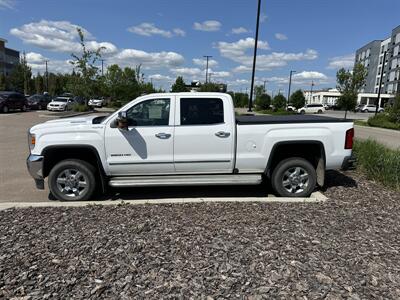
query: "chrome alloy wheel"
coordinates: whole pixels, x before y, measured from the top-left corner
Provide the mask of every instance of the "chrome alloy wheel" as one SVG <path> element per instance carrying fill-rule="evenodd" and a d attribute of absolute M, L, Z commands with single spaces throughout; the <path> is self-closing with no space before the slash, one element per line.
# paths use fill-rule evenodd
<path fill-rule="evenodd" d="M 75 169 L 65 169 L 58 175 L 56 181 L 58 190 L 65 195 L 72 198 L 83 194 L 86 190 L 88 186 L 88 180 L 79 170 Z"/>
<path fill-rule="evenodd" d="M 301 167 L 292 167 L 287 170 L 283 175 L 282 180 L 282 186 L 290 193 L 297 194 L 302 192 L 308 187 L 309 181 L 309 175 L 307 171 L 303 168 Z"/>

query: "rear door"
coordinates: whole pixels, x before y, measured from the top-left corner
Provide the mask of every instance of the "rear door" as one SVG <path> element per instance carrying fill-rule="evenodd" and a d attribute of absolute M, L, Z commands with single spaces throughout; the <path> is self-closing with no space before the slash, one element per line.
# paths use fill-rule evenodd
<path fill-rule="evenodd" d="M 174 163 L 176 172 L 181 174 L 190 173 L 194 174 L 203 173 L 230 173 L 233 171 L 234 147 L 234 128 L 235 124 L 233 118 L 232 105 L 226 97 L 204 96 L 178 96 L 175 117 L 174 152 Z"/>

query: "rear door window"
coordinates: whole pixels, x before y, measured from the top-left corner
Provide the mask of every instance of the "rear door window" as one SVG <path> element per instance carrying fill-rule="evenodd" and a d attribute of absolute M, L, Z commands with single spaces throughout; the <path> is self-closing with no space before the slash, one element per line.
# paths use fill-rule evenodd
<path fill-rule="evenodd" d="M 180 98 L 180 125 L 204 125 L 217 124 L 224 123 L 224 118 L 223 101 L 218 98 Z"/>

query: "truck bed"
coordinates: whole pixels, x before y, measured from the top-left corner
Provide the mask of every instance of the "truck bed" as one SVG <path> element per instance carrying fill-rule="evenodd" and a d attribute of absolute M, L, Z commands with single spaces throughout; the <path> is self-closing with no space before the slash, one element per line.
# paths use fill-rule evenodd
<path fill-rule="evenodd" d="M 242 116 L 236 116 L 236 123 L 239 125 L 249 125 L 270 124 L 274 124 L 297 123 L 335 123 L 348 122 L 352 122 L 352 120 L 346 119 L 341 119 L 323 116 L 317 115 L 261 115 L 249 116 L 246 115 Z"/>

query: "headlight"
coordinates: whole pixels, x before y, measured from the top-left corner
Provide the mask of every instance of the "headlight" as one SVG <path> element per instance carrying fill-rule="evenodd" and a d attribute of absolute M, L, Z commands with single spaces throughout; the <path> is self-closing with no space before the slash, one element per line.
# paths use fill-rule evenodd
<path fill-rule="evenodd" d="M 31 134 L 29 131 L 28 136 L 28 140 L 29 150 L 32 151 L 32 150 L 35 146 L 36 142 L 36 136 L 35 134 Z"/>

